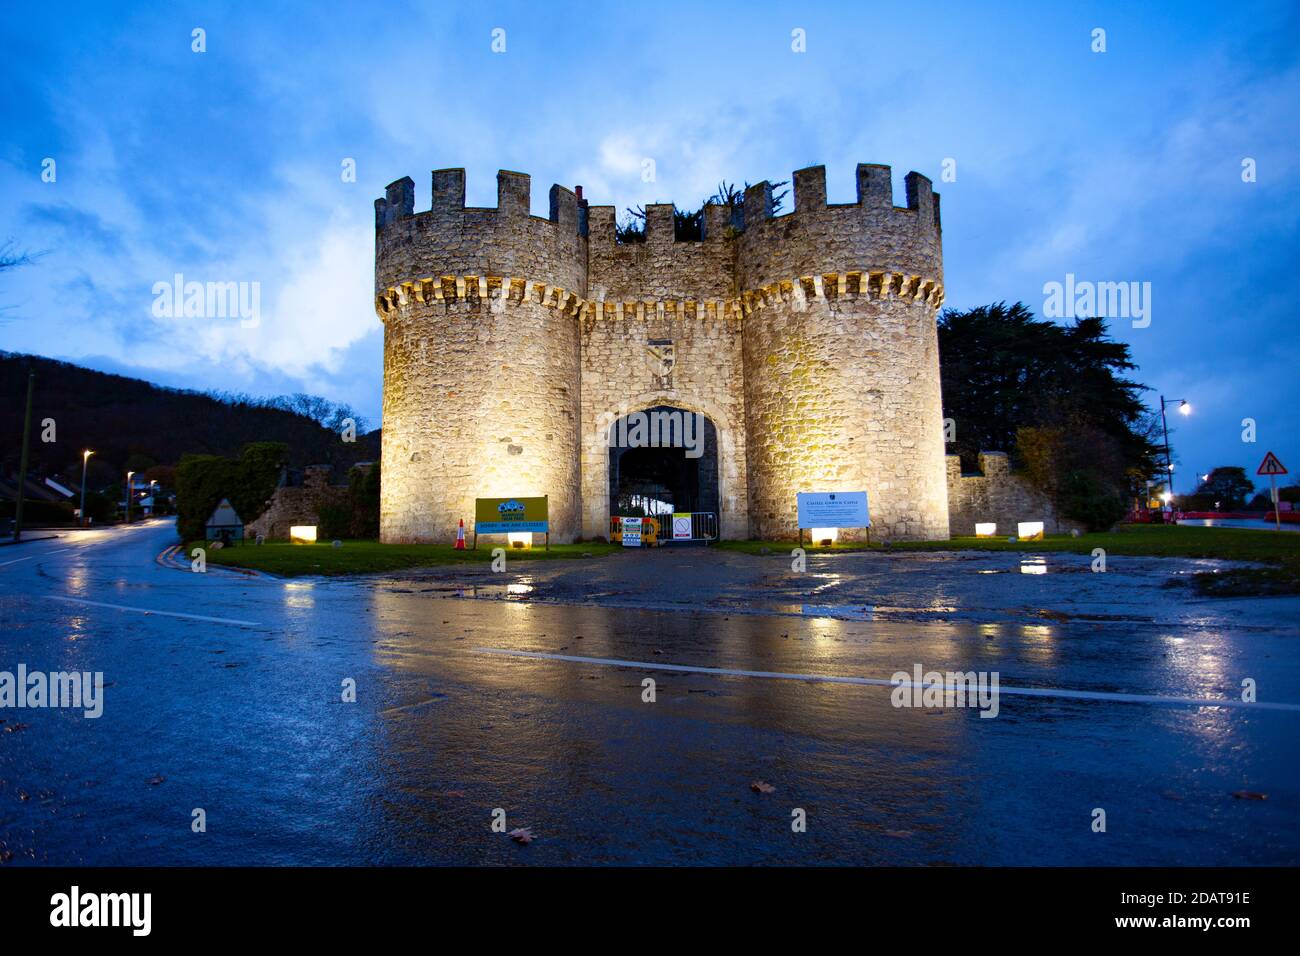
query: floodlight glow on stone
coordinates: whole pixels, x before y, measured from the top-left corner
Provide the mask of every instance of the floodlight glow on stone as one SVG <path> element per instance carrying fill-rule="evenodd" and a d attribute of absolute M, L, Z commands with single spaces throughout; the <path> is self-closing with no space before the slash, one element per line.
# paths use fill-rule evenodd
<path fill-rule="evenodd" d="M 289 535 L 291 542 L 314 543 L 317 539 L 317 526 L 291 526 Z"/>
<path fill-rule="evenodd" d="M 996 535 L 997 531 L 997 527 L 996 523 L 990 522 L 975 523 L 975 535 L 978 537 L 992 537 Z"/>
<path fill-rule="evenodd" d="M 1017 536 L 1022 540 L 1041 540 L 1044 535 L 1044 522 L 1040 521 L 1033 522 L 1018 522 L 1018 526 Z"/>

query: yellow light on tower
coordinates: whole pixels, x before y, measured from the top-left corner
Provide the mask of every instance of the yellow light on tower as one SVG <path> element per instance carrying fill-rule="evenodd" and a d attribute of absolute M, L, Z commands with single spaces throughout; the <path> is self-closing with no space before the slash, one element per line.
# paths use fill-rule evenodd
<path fill-rule="evenodd" d="M 317 539 L 317 526 L 291 526 L 290 531 L 290 541 L 293 543 L 315 543 Z"/>
<path fill-rule="evenodd" d="M 975 533 L 976 537 L 992 537 L 996 536 L 997 523 L 989 522 L 983 522 L 975 524 Z"/>

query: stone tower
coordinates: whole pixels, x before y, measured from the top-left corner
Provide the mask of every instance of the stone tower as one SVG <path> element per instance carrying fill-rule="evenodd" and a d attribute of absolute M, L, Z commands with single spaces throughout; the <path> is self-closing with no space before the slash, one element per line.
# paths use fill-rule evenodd
<path fill-rule="evenodd" d="M 747 189 L 743 207 L 705 206 L 700 241 L 677 240 L 671 204 L 647 206 L 645 242 L 617 242 L 613 206 L 587 206 L 571 190 L 551 187 L 549 220 L 530 215 L 530 178 L 520 173 L 498 173 L 498 208 L 465 208 L 463 169 L 434 171 L 431 210 L 414 214 L 414 182 L 399 179 L 376 204 L 376 309 L 385 326 L 381 533 L 384 541 L 450 541 L 460 518 L 472 519 L 474 497 L 549 495 L 553 538 L 562 541 L 609 534 L 609 420 L 630 411 L 665 406 L 703 413 L 716 429 L 719 528 L 723 537 L 794 538 L 797 491 L 868 491 L 877 538 L 947 538 L 948 512 L 935 319 L 943 297 L 939 198 L 923 175 L 907 174 L 907 207 L 894 208 L 889 167 L 859 165 L 856 203 L 827 205 L 824 166 L 794 173 L 792 213 L 773 216 L 772 186 L 765 182 Z"/>

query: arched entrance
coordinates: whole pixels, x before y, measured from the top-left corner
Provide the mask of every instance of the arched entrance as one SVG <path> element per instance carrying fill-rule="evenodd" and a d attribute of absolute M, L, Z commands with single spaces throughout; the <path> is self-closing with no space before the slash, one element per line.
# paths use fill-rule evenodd
<path fill-rule="evenodd" d="M 648 515 L 676 512 L 719 512 L 720 484 L 717 428 L 712 421 L 701 413 L 669 405 L 657 405 L 630 413 L 614 421 L 609 430 L 608 479 L 609 515 Z"/>

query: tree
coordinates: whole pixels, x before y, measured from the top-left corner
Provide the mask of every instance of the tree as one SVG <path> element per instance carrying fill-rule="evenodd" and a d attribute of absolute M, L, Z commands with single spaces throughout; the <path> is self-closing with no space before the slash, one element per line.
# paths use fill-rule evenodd
<path fill-rule="evenodd" d="M 744 192 L 751 185 L 747 183 L 742 187 L 722 181 L 714 194 L 707 199 L 703 205 L 694 211 L 685 211 L 674 208 L 674 237 L 676 241 L 699 241 L 703 239 L 703 218 L 704 206 L 711 204 L 723 205 L 730 209 L 729 221 L 743 221 Z M 646 216 L 644 206 L 627 207 L 625 218 L 615 226 L 616 241 L 623 244 L 645 242 Z M 780 212 L 789 190 L 780 188 L 789 184 L 787 180 L 773 184 L 772 212 Z"/>
<path fill-rule="evenodd" d="M 347 495 L 344 502 L 336 504 L 317 504 L 321 535 L 328 538 L 375 539 L 379 534 L 380 500 L 380 463 L 376 462 L 368 466 L 355 467 L 351 470 Z"/>
<path fill-rule="evenodd" d="M 177 530 L 184 541 L 201 540 L 205 534 L 206 521 L 223 497 L 228 499 L 245 525 L 261 515 L 278 485 L 287 455 L 287 447 L 280 442 L 257 442 L 245 446 L 238 461 L 218 456 L 185 456 L 176 469 L 177 515 Z"/>
<path fill-rule="evenodd" d="M 23 265 L 29 264 L 40 256 L 40 252 L 35 254 L 20 251 L 12 239 L 0 244 L 0 272 L 8 270 Z"/>
<path fill-rule="evenodd" d="M 1243 509 L 1249 497 L 1253 495 L 1255 489 L 1254 482 L 1247 477 L 1243 468 L 1236 466 L 1219 466 L 1210 471 L 1206 480 L 1202 481 L 1194 493 L 1196 497 L 1216 502 L 1216 510 L 1236 511 Z"/>
<path fill-rule="evenodd" d="M 1147 479 L 1159 472 L 1153 417 L 1140 398 L 1146 387 L 1124 377 L 1135 368 L 1127 345 L 1109 339 L 1104 319 L 1087 317 L 1067 326 L 1037 319 L 1023 303 L 998 303 L 965 311 L 945 310 L 938 323 L 944 416 L 955 420 L 956 436 L 949 450 L 962 456 L 964 467 L 974 468 L 981 450 L 1009 452 L 1025 477 L 1051 497 L 1063 514 L 1092 526 L 1124 511 L 1124 502 L 1144 487 Z"/>

